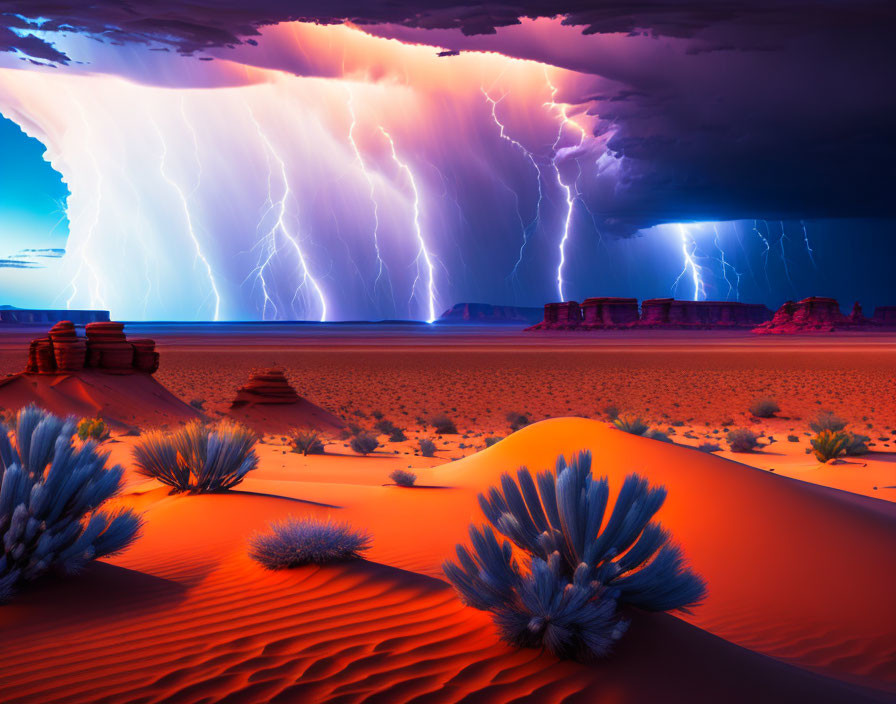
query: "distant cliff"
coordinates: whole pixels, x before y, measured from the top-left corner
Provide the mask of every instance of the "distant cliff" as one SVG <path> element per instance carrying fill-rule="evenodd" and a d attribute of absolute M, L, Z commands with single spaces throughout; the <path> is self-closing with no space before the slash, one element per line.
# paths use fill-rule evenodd
<path fill-rule="evenodd" d="M 542 318 L 542 308 L 530 307 L 504 306 L 481 303 L 457 303 L 443 313 L 435 322 L 444 323 L 467 323 L 471 322 L 486 323 L 508 323 L 533 324 L 539 322 Z"/>
<path fill-rule="evenodd" d="M 105 322 L 110 320 L 110 311 L 94 310 L 61 310 L 39 309 L 23 309 L 5 305 L 0 307 L 0 323 L 54 323 L 66 320 L 81 325 L 93 322 Z"/>

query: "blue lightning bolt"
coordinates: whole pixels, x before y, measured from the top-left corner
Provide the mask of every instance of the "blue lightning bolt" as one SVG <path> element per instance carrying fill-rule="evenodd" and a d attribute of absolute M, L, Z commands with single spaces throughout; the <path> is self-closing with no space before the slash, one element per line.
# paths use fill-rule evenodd
<path fill-rule="evenodd" d="M 558 89 L 551 83 L 545 67 L 544 75 L 551 92 L 551 100 L 544 104 L 553 110 L 557 110 L 561 117 L 556 138 L 552 146 L 553 157 L 551 161 L 557 181 L 561 189 L 565 192 L 566 210 L 561 238 L 558 246 L 559 252 L 559 263 L 557 269 L 557 280 L 558 294 L 561 301 L 565 300 L 564 289 L 563 271 L 566 259 L 565 254 L 566 243 L 569 238 L 570 228 L 576 198 L 570 185 L 563 183 L 558 166 L 558 159 L 562 153 L 567 153 L 580 147 L 584 141 L 586 134 L 585 129 L 576 122 L 568 117 L 568 106 L 556 103 L 555 99 Z M 580 134 L 579 141 L 576 145 L 562 149 L 557 149 L 562 139 L 565 129 L 569 125 L 573 125 Z"/>
<path fill-rule="evenodd" d="M 742 275 L 731 263 L 726 260 L 725 252 L 720 243 L 720 235 L 717 224 L 713 223 L 714 235 L 714 244 L 720 255 L 720 260 L 722 272 L 725 281 L 728 285 L 728 291 L 726 294 L 726 302 L 730 296 L 734 290 L 736 299 L 739 300 L 739 288 Z M 736 283 L 733 285 L 728 276 L 728 271 L 729 267 L 736 277 Z"/>
<path fill-rule="evenodd" d="M 202 261 L 208 276 L 211 292 L 215 300 L 213 320 L 219 322 L 221 300 L 211 265 L 203 252 L 195 230 L 189 204 L 189 200 L 198 189 L 200 184 L 201 172 L 197 170 L 197 179 L 189 194 L 185 194 L 182 188 L 166 171 L 167 145 L 158 125 L 153 121 L 153 126 L 158 136 L 161 146 L 159 166 L 160 174 L 176 193 L 182 208 L 188 234 L 193 244 L 196 258 Z M 193 137 L 195 147 L 195 134 L 189 121 L 185 121 Z M 197 152 L 197 166 L 198 164 L 198 150 Z"/>
<path fill-rule="evenodd" d="M 683 224 L 677 224 L 681 238 L 682 246 L 682 253 L 684 260 L 684 266 L 681 272 L 673 284 L 673 292 L 682 278 L 690 268 L 694 287 L 693 301 L 699 301 L 701 293 L 705 301 L 706 295 L 704 283 L 702 279 L 701 271 L 695 259 L 696 245 L 696 241 Z"/>
<path fill-rule="evenodd" d="M 511 272 L 510 277 L 512 278 L 517 276 L 518 269 L 522 262 L 525 249 L 533 230 L 539 221 L 543 196 L 542 184 L 543 176 L 540 168 L 533 154 L 521 143 L 507 134 L 505 126 L 497 114 L 497 105 L 507 96 L 503 96 L 497 100 L 493 99 L 482 85 L 480 89 L 490 106 L 491 116 L 499 130 L 499 136 L 521 152 L 534 167 L 538 192 L 535 215 L 527 226 L 523 221 L 522 216 L 519 212 L 519 198 L 515 191 L 510 189 L 516 199 L 523 239 L 520 247 L 518 259 Z"/>
<path fill-rule="evenodd" d="M 781 229 L 781 234 L 779 239 L 780 253 L 781 260 L 783 265 L 786 277 L 792 289 L 793 287 L 793 282 L 790 274 L 788 261 L 785 249 L 785 240 L 788 239 L 786 235 L 785 228 L 783 220 L 779 221 Z M 766 221 L 766 227 L 768 232 L 768 224 Z"/>
<path fill-rule="evenodd" d="M 319 301 L 320 309 L 320 322 L 326 322 L 327 304 L 325 296 L 318 282 L 310 271 L 306 257 L 296 236 L 292 234 L 286 222 L 288 211 L 287 202 L 293 197 L 285 162 L 279 154 L 250 109 L 250 115 L 265 149 L 266 156 L 278 163 L 283 191 L 275 202 L 271 189 L 271 175 L 269 170 L 267 201 L 271 205 L 266 212 L 276 211 L 277 219 L 263 238 L 268 247 L 268 256 L 256 270 L 260 279 L 265 297 L 265 307 L 269 300 L 266 283 L 263 276 L 263 270 L 279 252 L 277 245 L 277 233 L 283 236 L 293 249 L 302 269 L 302 280 L 297 288 L 293 298 L 293 304 L 305 286 L 313 289 Z"/>
<path fill-rule="evenodd" d="M 763 266 L 767 285 L 770 290 L 771 286 L 768 271 L 768 263 L 770 248 L 769 240 L 764 236 L 763 236 L 758 227 L 758 221 L 754 219 L 753 230 L 763 243 L 765 248 L 763 254 Z"/>
<path fill-rule="evenodd" d="M 814 251 L 810 244 L 808 232 L 807 227 L 804 220 L 800 220 L 800 224 L 802 229 L 804 242 L 807 253 L 810 260 L 813 266 L 817 268 L 816 262 L 814 258 Z"/>
<path fill-rule="evenodd" d="M 375 195 L 375 186 L 373 178 L 367 168 L 354 136 L 357 120 L 353 104 L 353 92 L 349 87 L 347 107 L 351 118 L 351 122 L 348 134 L 348 139 L 357 161 L 369 187 L 369 195 L 372 206 L 374 223 L 373 234 L 373 240 L 377 263 L 377 273 L 373 288 L 375 293 L 378 284 L 385 273 L 390 295 L 393 299 L 393 309 L 394 307 L 394 296 L 386 265 L 382 257 L 379 242 L 379 207 Z"/>
<path fill-rule="evenodd" d="M 423 258 L 428 274 L 427 290 L 428 296 L 428 315 L 427 322 L 432 323 L 436 319 L 435 304 L 434 265 L 422 229 L 420 218 L 420 196 L 414 175 L 409 166 L 398 157 L 394 141 L 389 132 L 383 127 L 379 126 L 380 131 L 389 142 L 393 160 L 396 164 L 405 174 L 411 187 L 414 198 L 413 210 L 414 214 L 414 225 L 418 246 L 418 253 L 416 257 L 418 272 L 411 289 L 411 300 L 413 300 L 420 277 L 420 259 Z"/>

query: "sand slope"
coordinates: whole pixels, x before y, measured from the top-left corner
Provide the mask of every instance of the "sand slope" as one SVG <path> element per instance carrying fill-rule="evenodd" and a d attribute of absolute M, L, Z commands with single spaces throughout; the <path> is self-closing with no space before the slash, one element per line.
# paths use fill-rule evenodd
<path fill-rule="evenodd" d="M 419 471 L 427 483 L 444 489 L 404 489 L 382 485 L 387 458 L 323 457 L 332 480 L 271 464 L 272 456 L 263 455 L 262 468 L 233 495 L 170 496 L 160 488 L 121 499 L 146 512 L 146 533 L 129 552 L 76 578 L 45 583 L 0 610 L 0 628 L 16 637 L 0 662 L 0 700 L 7 702 L 316 702 L 490 702 L 801 701 L 828 702 L 888 701 L 896 690 L 894 613 L 896 526 L 892 505 L 797 482 L 687 449 L 625 435 L 593 420 L 561 419 L 532 425 L 490 449 L 461 461 Z M 630 632 L 612 657 L 593 666 L 563 663 L 537 651 L 515 651 L 498 643 L 489 616 L 462 606 L 450 588 L 434 577 L 471 520 L 480 518 L 474 495 L 520 463 L 536 469 L 552 464 L 556 454 L 588 447 L 596 453 L 595 472 L 607 475 L 615 489 L 628 471 L 637 469 L 667 486 L 671 496 L 659 516 L 682 542 L 695 568 L 708 579 L 709 598 L 686 622 L 672 616 L 636 614 Z M 245 556 L 245 538 L 271 520 L 288 514 L 342 517 L 373 532 L 372 562 L 268 573 Z M 284 462 L 313 462 L 292 454 Z M 366 484 L 356 475 L 370 468 Z"/>
<path fill-rule="evenodd" d="M 90 417 L 101 416 L 114 427 L 144 427 L 178 423 L 202 417 L 198 411 L 172 394 L 151 375 L 139 373 L 115 375 L 92 370 L 68 374 L 20 374 L 0 380 L 0 407 L 16 410 L 21 407 L 33 403 L 60 416 Z"/>

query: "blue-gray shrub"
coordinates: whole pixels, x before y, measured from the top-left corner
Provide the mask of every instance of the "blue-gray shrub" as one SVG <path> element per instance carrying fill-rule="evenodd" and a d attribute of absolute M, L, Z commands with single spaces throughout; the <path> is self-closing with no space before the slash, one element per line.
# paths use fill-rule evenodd
<path fill-rule="evenodd" d="M 151 431 L 143 435 L 135 445 L 133 451 L 136 469 L 142 475 L 156 479 L 178 491 L 205 493 L 225 491 L 241 483 L 247 473 L 257 467 L 258 459 L 254 449 L 257 438 L 251 430 L 233 421 L 222 421 L 215 425 L 207 425 L 194 421 L 173 432 Z"/>
<path fill-rule="evenodd" d="M 330 520 L 324 521 L 312 518 L 288 518 L 270 525 L 271 532 L 257 534 L 250 538 L 249 556 L 269 569 L 283 569 L 309 564 L 319 564 L 356 559 L 370 547 L 371 537 L 366 532 L 355 529 L 349 524 Z"/>
<path fill-rule="evenodd" d="M 582 452 L 568 464 L 562 456 L 558 458 L 556 472 L 543 471 L 534 478 L 527 468 L 518 470 L 516 482 L 508 473 L 502 476 L 501 485 L 478 497 L 486 518 L 505 539 L 500 545 L 491 526 L 469 528 L 473 548 L 457 545 L 458 563 L 445 562 L 444 572 L 467 605 L 491 612 L 503 639 L 517 646 L 544 647 L 560 657 L 586 660 L 605 655 L 627 628 L 616 607 L 625 604 L 651 611 L 684 610 L 700 601 L 705 593 L 705 582 L 687 568 L 681 549 L 670 542 L 670 533 L 651 520 L 667 497 L 663 487 L 650 488 L 644 478 L 632 474 L 625 479 L 607 523 L 603 522 L 610 494 L 607 479 L 592 479 L 590 452 Z M 523 566 L 515 560 L 510 541 L 523 552 Z"/>
<path fill-rule="evenodd" d="M 77 448 L 72 443 L 77 424 L 71 419 L 64 420 L 30 405 L 18 413 L 14 433 L 0 423 L 0 537 L 3 541 L 0 556 L 0 602 L 8 599 L 23 582 L 33 580 L 50 571 L 76 573 L 92 560 L 117 553 L 129 546 L 138 535 L 142 520 L 129 509 L 107 512 L 96 510 L 120 489 L 122 473 L 121 466 L 106 467 L 108 453 L 98 451 L 95 441 L 89 439 Z"/>

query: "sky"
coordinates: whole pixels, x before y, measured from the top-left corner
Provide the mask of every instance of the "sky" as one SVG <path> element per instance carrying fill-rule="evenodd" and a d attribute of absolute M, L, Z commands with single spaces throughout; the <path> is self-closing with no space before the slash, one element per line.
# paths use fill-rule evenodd
<path fill-rule="evenodd" d="M 889 86 L 896 59 L 886 28 L 894 17 L 888 2 L 866 1 L 541 3 L 333 2 L 322 16 L 318 5 L 274 0 L 174 3 L 133 1 L 124 13 L 117 3 L 32 2 L 27 16 L 0 2 L 0 304 L 107 309 L 121 319 L 431 319 L 459 300 L 524 305 L 599 295 L 744 300 L 771 306 L 809 295 L 835 295 L 845 308 L 896 303 L 896 288 L 887 263 L 896 255 L 894 180 L 896 173 L 896 97 Z"/>

